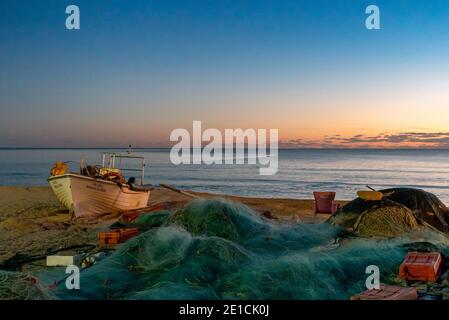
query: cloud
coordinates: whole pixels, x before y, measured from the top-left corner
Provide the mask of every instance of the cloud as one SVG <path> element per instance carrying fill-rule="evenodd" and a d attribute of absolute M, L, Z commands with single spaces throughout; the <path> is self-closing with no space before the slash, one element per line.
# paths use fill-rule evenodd
<path fill-rule="evenodd" d="M 287 147 L 298 148 L 316 147 L 320 147 L 323 143 L 323 141 L 319 140 L 310 140 L 298 139 L 295 139 L 284 142 L 282 141 L 281 140 L 280 145 L 283 147 L 289 148 Z"/>
<path fill-rule="evenodd" d="M 382 148 L 439 148 L 444 149 L 449 148 L 449 132 L 404 132 L 394 134 L 382 133 L 372 136 L 367 136 L 363 134 L 358 134 L 348 137 L 343 137 L 340 135 L 326 135 L 322 140 L 311 140 L 297 139 L 286 141 L 287 142 L 281 141 L 279 146 L 287 148 L 304 148 L 308 147 L 325 148 Z"/>

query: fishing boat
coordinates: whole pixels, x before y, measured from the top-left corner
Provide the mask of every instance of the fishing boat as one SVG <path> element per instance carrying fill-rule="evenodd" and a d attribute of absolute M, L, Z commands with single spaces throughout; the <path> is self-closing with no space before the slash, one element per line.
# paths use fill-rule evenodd
<path fill-rule="evenodd" d="M 144 157 L 134 156 L 130 154 L 106 153 L 102 153 L 102 157 L 101 166 L 96 166 L 86 165 L 85 161 L 81 159 L 79 172 L 69 172 L 68 162 L 56 162 L 51 171 L 51 176 L 47 179 L 53 191 L 59 200 L 75 217 L 98 216 L 113 213 L 117 213 L 140 209 L 146 207 L 150 196 L 150 190 L 144 188 L 144 175 L 145 161 Z M 117 162 L 121 162 L 125 159 L 138 160 L 140 163 L 140 169 L 122 168 L 117 166 Z M 136 178 L 132 177 L 126 180 L 122 173 L 125 171 L 140 171 L 141 175 L 140 186 L 135 185 Z"/>

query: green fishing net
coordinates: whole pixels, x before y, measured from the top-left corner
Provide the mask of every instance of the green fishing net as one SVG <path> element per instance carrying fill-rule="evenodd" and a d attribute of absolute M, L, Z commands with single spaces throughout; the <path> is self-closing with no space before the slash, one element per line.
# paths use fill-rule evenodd
<path fill-rule="evenodd" d="M 279 224 L 264 219 L 245 206 L 218 200 L 199 200 L 193 202 L 184 209 L 170 215 L 166 212 L 144 215 L 133 223 L 142 226 L 146 223 L 151 226 L 158 225 L 123 244 L 110 256 L 82 272 L 80 290 L 67 290 L 63 284 L 52 291 L 55 296 L 62 299 L 348 299 L 351 295 L 365 290 L 366 270 L 367 265 L 378 265 L 382 274 L 382 281 L 387 280 L 388 276 L 397 272 L 406 252 L 404 244 L 413 240 L 401 239 L 383 241 L 355 238 L 338 244 L 339 229 L 328 224 Z"/>
<path fill-rule="evenodd" d="M 51 298 L 47 295 L 45 286 L 42 286 L 38 279 L 34 277 L 27 273 L 14 272 L 4 271 L 0 270 L 0 300 L 42 300 Z"/>
<path fill-rule="evenodd" d="M 218 200 L 196 200 L 184 209 L 172 214 L 165 212 L 143 215 L 133 223 L 148 230 L 118 247 L 114 253 L 81 273 L 80 290 L 67 290 L 63 282 L 51 294 L 60 299 L 348 299 L 351 295 L 365 290 L 366 266 L 375 265 L 380 268 L 382 281 L 387 281 L 390 275 L 397 272 L 407 250 L 405 245 L 416 240 L 409 238 L 400 238 L 384 241 L 354 238 L 338 241 L 340 229 L 329 224 L 288 224 L 274 223 L 261 217 L 246 206 Z M 435 242 L 442 241 L 436 234 Z"/>

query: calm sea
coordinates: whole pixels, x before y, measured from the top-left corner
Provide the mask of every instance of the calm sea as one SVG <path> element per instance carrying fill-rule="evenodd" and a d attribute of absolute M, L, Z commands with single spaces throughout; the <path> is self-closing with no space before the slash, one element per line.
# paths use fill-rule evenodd
<path fill-rule="evenodd" d="M 337 191 L 337 199 L 353 199 L 357 190 L 364 189 L 367 184 L 375 188 L 404 187 L 422 188 L 437 195 L 444 203 L 449 204 L 449 150 L 297 150 L 279 150 L 279 170 L 275 176 L 260 176 L 257 165 L 185 165 L 175 166 L 170 162 L 168 149 L 140 149 L 132 152 L 146 158 L 145 184 L 157 185 L 163 182 L 181 188 L 227 194 L 267 197 L 312 198 L 312 191 Z M 83 157 L 88 163 L 99 164 L 101 153 L 109 150 L 81 149 L 0 149 L 0 185 L 10 185 L 31 186 L 46 185 L 46 179 L 54 162 L 59 161 L 78 161 Z M 73 169 L 77 168 L 77 164 L 73 162 Z M 121 151 L 116 149 L 108 151 Z"/>

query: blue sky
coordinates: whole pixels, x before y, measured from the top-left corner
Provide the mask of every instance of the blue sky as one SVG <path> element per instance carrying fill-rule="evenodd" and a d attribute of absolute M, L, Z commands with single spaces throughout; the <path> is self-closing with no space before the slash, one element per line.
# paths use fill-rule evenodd
<path fill-rule="evenodd" d="M 282 140 L 320 142 L 326 135 L 339 134 L 348 136 L 417 131 L 429 133 L 449 131 L 443 117 L 449 120 L 447 86 L 449 82 L 449 1 L 358 1 L 354 0 L 316 1 L 265 0 L 165 1 L 10 1 L 0 0 L 0 146 L 121 146 L 130 143 L 141 146 L 166 146 L 171 129 L 191 126 L 192 120 L 202 120 L 205 126 L 223 128 L 279 128 Z M 81 12 L 81 31 L 65 30 L 65 7 L 70 4 L 78 5 Z M 381 30 L 370 31 L 365 28 L 365 7 L 370 4 L 377 4 L 381 11 Z"/>

